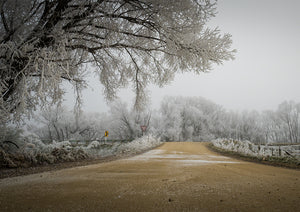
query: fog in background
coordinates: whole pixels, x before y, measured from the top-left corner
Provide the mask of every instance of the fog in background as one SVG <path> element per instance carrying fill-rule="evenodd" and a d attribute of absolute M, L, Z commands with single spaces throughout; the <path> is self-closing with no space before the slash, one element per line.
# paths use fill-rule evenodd
<path fill-rule="evenodd" d="M 282 102 L 286 100 L 293 100 L 300 103 L 300 38 L 300 15 L 299 11 L 300 5 L 300 1 L 296 0 L 278 1 L 271 0 L 253 1 L 248 0 L 240 1 L 228 0 L 218 1 L 217 9 L 218 13 L 209 23 L 209 27 L 218 27 L 222 32 L 232 34 L 233 48 L 237 50 L 235 61 L 229 61 L 219 66 L 215 66 L 213 70 L 208 73 L 195 74 L 189 73 L 177 74 L 174 80 L 168 85 L 161 88 L 153 85 L 148 87 L 150 98 L 150 106 L 154 109 L 158 109 L 164 96 L 201 96 L 218 104 L 229 110 L 258 110 L 260 111 L 269 109 L 274 110 Z M 89 77 L 89 86 L 83 93 L 83 111 L 106 112 L 108 107 L 103 94 L 103 88 L 100 84 L 97 77 Z M 134 95 L 130 87 L 122 90 L 118 93 L 120 98 L 131 106 L 134 100 Z M 72 90 L 67 88 L 67 93 L 65 97 L 65 104 L 71 109 L 74 105 L 75 99 Z"/>

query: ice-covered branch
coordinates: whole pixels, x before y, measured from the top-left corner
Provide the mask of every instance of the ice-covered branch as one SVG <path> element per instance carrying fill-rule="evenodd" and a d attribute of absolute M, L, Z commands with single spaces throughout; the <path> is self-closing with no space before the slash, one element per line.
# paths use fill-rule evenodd
<path fill-rule="evenodd" d="M 229 35 L 221 35 L 220 30 L 206 30 L 205 24 L 209 18 L 215 15 L 215 1 L 186 0 L 178 1 L 163 1 L 155 0 L 151 1 L 133 0 L 126 1 L 122 0 L 111 1 L 103 0 L 96 1 L 58 0 L 25 0 L 21 1 L 2 1 L 0 7 L 0 78 L 0 109 L 2 114 L 17 116 L 22 113 L 33 109 L 30 102 L 34 104 L 45 101 L 58 102 L 62 96 L 63 92 L 60 87 L 61 79 L 70 79 L 78 82 L 83 80 L 84 66 L 87 62 L 95 65 L 95 70 L 105 88 L 106 99 L 114 99 L 119 88 L 124 86 L 131 82 L 135 85 L 137 94 L 136 102 L 139 106 L 147 97 L 140 92 L 150 81 L 161 86 L 170 81 L 177 71 L 193 71 L 198 72 L 210 70 L 213 64 L 220 64 L 224 61 L 233 59 L 234 52 L 231 48 L 231 39 Z M 138 71 L 140 77 L 135 77 Z"/>

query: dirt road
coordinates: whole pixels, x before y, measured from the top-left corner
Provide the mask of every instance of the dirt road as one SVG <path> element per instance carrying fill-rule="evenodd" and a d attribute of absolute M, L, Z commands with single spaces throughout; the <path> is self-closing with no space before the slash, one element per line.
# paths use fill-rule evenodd
<path fill-rule="evenodd" d="M 300 171 L 268 166 L 236 160 L 216 154 L 207 149 L 204 143 L 177 142 L 175 143 L 167 143 L 156 149 L 134 157 L 110 162 L 31 175 L 0 180 L 0 211 L 6 211 L 146 211 L 300 211 Z"/>

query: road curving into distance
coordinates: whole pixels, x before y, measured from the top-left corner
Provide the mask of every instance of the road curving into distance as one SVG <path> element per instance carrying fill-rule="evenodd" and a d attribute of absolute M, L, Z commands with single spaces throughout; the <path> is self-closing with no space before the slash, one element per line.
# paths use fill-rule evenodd
<path fill-rule="evenodd" d="M 207 148 L 207 143 L 183 142 L 166 143 L 158 148 L 131 158 L 85 166 L 18 177 L 2 179 L 0 181 L 0 203 L 1 211 L 299 211 L 300 193 L 300 171 L 289 169 L 269 166 L 237 160 L 214 153 Z"/>

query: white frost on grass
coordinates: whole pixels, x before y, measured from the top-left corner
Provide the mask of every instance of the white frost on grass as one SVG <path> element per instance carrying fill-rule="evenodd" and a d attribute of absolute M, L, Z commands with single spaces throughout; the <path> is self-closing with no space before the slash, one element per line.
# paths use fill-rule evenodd
<path fill-rule="evenodd" d="M 254 145 L 249 141 L 239 141 L 229 140 L 217 139 L 213 141 L 212 140 L 213 145 L 219 148 L 231 151 L 238 152 L 244 154 L 250 155 L 252 156 L 256 155 L 256 151 L 253 149 Z"/>
<path fill-rule="evenodd" d="M 92 141 L 87 147 L 87 149 L 95 149 L 100 147 L 100 142 L 98 141 Z"/>
<path fill-rule="evenodd" d="M 93 141 L 87 146 L 76 146 L 72 145 L 70 141 L 63 141 L 59 142 L 53 141 L 48 144 L 43 143 L 36 135 L 32 134 L 26 137 L 20 149 L 18 149 L 14 152 L 7 153 L 3 151 L 0 152 L 0 161 L 1 167 L 9 168 L 26 166 L 47 164 L 51 164 L 59 162 L 81 160 L 87 158 L 92 158 L 112 156 L 116 155 L 125 154 L 133 154 L 141 152 L 155 147 L 161 144 L 160 140 L 155 138 L 151 136 L 146 136 L 127 143 L 118 142 L 106 143 L 101 143 L 98 141 Z"/>
<path fill-rule="evenodd" d="M 294 157 L 299 159 L 300 157 L 299 151 L 300 145 L 279 146 L 257 145 L 254 144 L 249 141 L 241 141 L 222 139 L 217 139 L 213 141 L 212 140 L 212 144 L 217 147 L 225 150 L 237 152 L 244 155 L 248 155 L 256 157 L 264 157 L 268 156 L 283 157 L 289 156 Z"/>
<path fill-rule="evenodd" d="M 144 136 L 142 137 L 137 139 L 131 142 L 125 143 L 124 144 L 119 146 L 117 150 L 117 153 L 136 153 L 140 152 L 153 148 L 163 143 L 158 139 L 154 137 L 150 136 Z"/>

